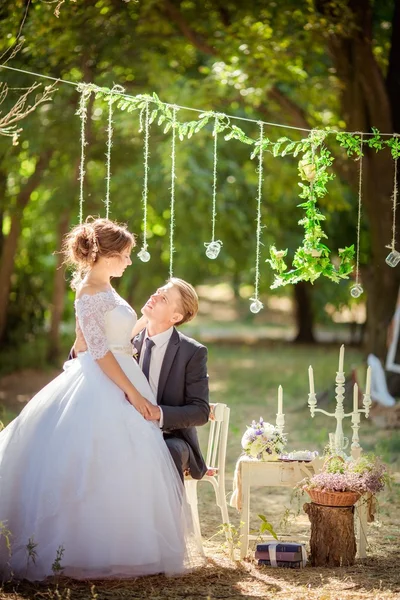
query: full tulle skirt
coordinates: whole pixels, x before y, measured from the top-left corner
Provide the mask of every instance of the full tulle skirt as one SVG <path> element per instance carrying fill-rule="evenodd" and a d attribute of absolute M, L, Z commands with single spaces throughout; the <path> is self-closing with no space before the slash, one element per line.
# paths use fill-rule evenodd
<path fill-rule="evenodd" d="M 41 580 L 58 572 L 76 578 L 133 577 L 157 573 L 180 574 L 200 563 L 200 550 L 195 546 L 189 510 L 185 500 L 183 486 L 157 424 L 146 421 L 126 399 L 123 393 L 104 373 L 88 353 L 83 353 L 76 359 L 67 363 L 63 372 L 36 395 L 13 422 L 0 433 L 0 564 L 3 576 Z M 116 355 L 117 360 L 136 387 L 145 397 L 152 398 L 148 383 L 136 362 L 130 356 Z"/>

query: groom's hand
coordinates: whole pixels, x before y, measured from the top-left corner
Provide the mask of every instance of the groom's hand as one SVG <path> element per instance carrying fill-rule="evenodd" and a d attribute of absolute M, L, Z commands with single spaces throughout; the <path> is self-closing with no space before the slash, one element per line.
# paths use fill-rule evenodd
<path fill-rule="evenodd" d="M 149 414 L 144 417 L 148 420 L 155 421 L 159 421 L 161 417 L 161 412 L 160 407 L 156 405 L 152 405 L 150 409 L 149 410 Z"/>

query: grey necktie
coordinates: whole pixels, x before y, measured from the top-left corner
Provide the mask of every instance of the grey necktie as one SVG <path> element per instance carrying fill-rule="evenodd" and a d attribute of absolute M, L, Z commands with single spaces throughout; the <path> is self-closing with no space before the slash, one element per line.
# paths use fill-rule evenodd
<path fill-rule="evenodd" d="M 149 381 L 149 372 L 150 366 L 151 352 L 152 348 L 155 344 L 155 342 L 149 338 L 146 338 L 145 343 L 146 343 L 146 347 L 142 366 L 142 370 L 144 374 L 148 381 Z"/>

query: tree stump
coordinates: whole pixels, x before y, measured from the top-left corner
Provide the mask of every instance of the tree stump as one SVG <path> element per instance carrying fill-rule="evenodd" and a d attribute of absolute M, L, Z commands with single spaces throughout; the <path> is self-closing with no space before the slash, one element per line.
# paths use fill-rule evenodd
<path fill-rule="evenodd" d="M 324 506 L 312 503 L 306 503 L 303 507 L 309 518 L 311 524 L 310 553 L 310 561 L 312 566 L 325 566 L 330 567 L 345 566 L 349 566 L 354 564 L 356 553 L 356 542 L 354 530 L 354 507 L 334 507 Z"/>

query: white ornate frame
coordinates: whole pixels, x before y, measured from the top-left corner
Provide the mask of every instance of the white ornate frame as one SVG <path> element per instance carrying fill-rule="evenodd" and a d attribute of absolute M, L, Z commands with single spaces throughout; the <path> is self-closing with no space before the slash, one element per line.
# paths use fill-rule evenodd
<path fill-rule="evenodd" d="M 386 370 L 391 372 L 400 373 L 400 364 L 395 363 L 396 351 L 398 346 L 400 331 L 400 289 L 399 292 L 397 302 L 397 307 L 393 319 L 393 329 L 392 340 L 387 354 L 385 368 Z"/>

